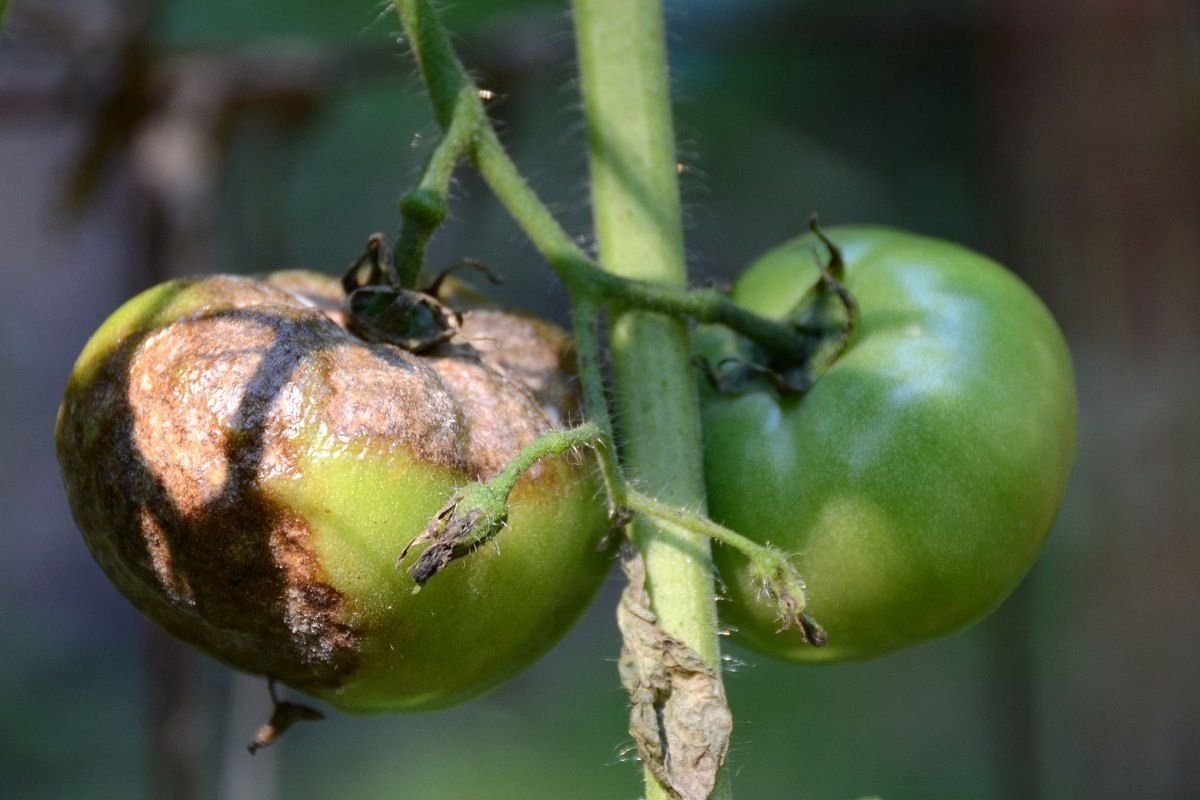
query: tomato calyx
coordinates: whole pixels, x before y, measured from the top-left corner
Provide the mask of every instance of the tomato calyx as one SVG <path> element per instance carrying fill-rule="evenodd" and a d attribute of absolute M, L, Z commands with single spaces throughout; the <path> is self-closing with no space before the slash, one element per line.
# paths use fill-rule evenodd
<path fill-rule="evenodd" d="M 348 329 L 367 342 L 392 344 L 415 354 L 424 353 L 451 339 L 462 325 L 461 315 L 444 304 L 433 294 L 401 286 L 392 261 L 391 248 L 384 235 L 377 233 L 369 237 L 365 250 L 348 268 L 341 281 L 349 309 Z"/>
<path fill-rule="evenodd" d="M 812 253 L 821 276 L 804 295 L 789 315 L 789 319 L 796 328 L 812 338 L 813 348 L 808 355 L 806 366 L 813 382 L 840 358 L 849 346 L 860 320 L 860 309 L 857 301 L 844 284 L 845 276 L 845 263 L 841 249 L 823 233 L 814 214 L 810 219 L 809 228 L 829 252 L 829 261 L 823 261 L 816 247 Z"/>
<path fill-rule="evenodd" d="M 443 302 L 453 304 L 455 299 L 464 294 L 469 295 L 474 294 L 465 289 L 463 284 L 455 282 L 448 286 L 447 280 L 454 273 L 463 269 L 471 269 L 481 274 L 493 285 L 503 284 L 503 279 L 489 268 L 484 262 L 477 259 L 465 258 L 445 268 L 434 277 L 421 291 L 425 294 Z"/>
<path fill-rule="evenodd" d="M 780 560 L 762 559 L 751 561 L 751 571 L 757 584 L 775 609 L 779 626 L 775 632 L 782 633 L 790 629 L 796 629 L 805 643 L 818 648 L 828 643 L 828 634 L 806 609 L 807 603 L 807 590 L 803 580 L 784 554 L 780 553 Z"/>
<path fill-rule="evenodd" d="M 845 264 L 841 249 L 820 230 L 815 213 L 809 220 L 809 228 L 829 252 L 825 261 L 815 246 L 812 253 L 820 275 L 785 318 L 804 338 L 805 344 L 798 356 L 785 356 L 767 351 L 761 345 L 748 341 L 739 341 L 735 353 L 713 362 L 702 357 L 695 359 L 712 387 L 721 394 L 740 395 L 768 387 L 784 397 L 806 394 L 817 381 L 847 350 L 859 325 L 860 311 L 857 300 L 845 285 Z"/>
<path fill-rule="evenodd" d="M 459 269 L 469 268 L 481 273 L 494 285 L 503 281 L 482 262 L 466 258 L 441 271 L 423 288 L 415 289 L 402 286 L 394 264 L 392 247 L 382 233 L 375 233 L 369 237 L 364 251 L 349 267 L 341 279 L 349 313 L 346 323 L 350 331 L 367 342 L 392 344 L 415 354 L 425 354 L 459 334 L 463 322 L 462 314 L 445 299 L 445 294 L 460 295 L 466 293 L 458 284 L 451 290 L 445 280 Z"/>

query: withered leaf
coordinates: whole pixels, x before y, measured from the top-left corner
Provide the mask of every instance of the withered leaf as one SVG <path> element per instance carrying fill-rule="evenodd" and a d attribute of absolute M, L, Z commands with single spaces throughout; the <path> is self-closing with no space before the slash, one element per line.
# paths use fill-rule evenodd
<path fill-rule="evenodd" d="M 622 562 L 628 581 L 618 608 L 618 624 L 624 641 L 619 666 L 621 682 L 630 699 L 630 731 L 641 758 L 658 781 L 679 800 L 707 800 L 715 785 L 717 774 L 726 757 L 732 726 L 732 718 L 718 674 L 696 651 L 661 629 L 645 589 L 645 569 L 641 556 L 631 549 Z"/>
<path fill-rule="evenodd" d="M 318 710 L 304 705 L 287 702 L 275 701 L 272 717 L 258 730 L 253 741 L 247 748 L 252 756 L 258 750 L 271 745 L 290 728 L 298 722 L 307 721 L 319 721 L 324 719 L 324 715 Z"/>

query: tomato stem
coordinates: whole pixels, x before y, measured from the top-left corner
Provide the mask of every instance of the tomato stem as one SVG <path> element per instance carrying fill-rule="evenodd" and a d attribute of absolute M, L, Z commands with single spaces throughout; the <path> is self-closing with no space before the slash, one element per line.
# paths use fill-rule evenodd
<path fill-rule="evenodd" d="M 542 457 L 571 441 L 596 447 L 615 520 L 624 509 L 641 510 L 643 517 L 634 527 L 634 537 L 644 555 L 652 604 L 665 632 L 689 646 L 719 674 L 720 663 L 710 538 L 746 548 L 747 540 L 696 513 L 672 507 L 631 491 L 615 454 L 615 437 L 599 361 L 599 311 L 607 310 L 616 394 L 621 413 L 623 462 L 639 486 L 690 508 L 703 509 L 704 499 L 698 401 L 685 319 L 722 324 L 782 357 L 804 353 L 808 341 L 794 325 L 749 313 L 717 290 L 687 290 L 661 0 L 574 0 L 573 5 L 589 143 L 595 224 L 603 268 L 578 247 L 522 177 L 490 125 L 477 90 L 458 59 L 428 0 L 393 0 L 429 93 L 435 118 L 446 135 L 430 158 L 420 184 L 401 206 L 406 219 L 398 249 L 402 280 L 415 281 L 426 239 L 443 217 L 450 174 L 461 155 L 469 155 L 489 187 L 566 285 L 571 296 L 587 424 L 571 432 L 556 432 L 530 445 L 495 478 L 470 497 L 471 508 L 504 497 L 521 474 Z M 772 550 L 750 546 L 751 557 L 802 612 L 804 584 Z M 670 795 L 648 772 L 645 795 L 652 800 Z M 727 800 L 732 795 L 723 769 L 710 796 Z"/>
<path fill-rule="evenodd" d="M 698 535 L 737 550 L 751 563 L 750 570 L 761 588 L 774 602 L 782 629 L 795 628 L 813 645 L 820 646 L 826 642 L 825 632 L 806 611 L 807 599 L 804 581 L 784 551 L 773 546 L 760 544 L 741 534 L 717 523 L 704 515 L 657 501 L 639 492 L 629 491 L 626 495 L 626 506 L 630 511 L 653 519 L 666 528 Z"/>
<path fill-rule="evenodd" d="M 400 287 L 410 289 L 416 286 L 423 264 L 426 244 L 433 233 L 446 217 L 450 182 L 454 171 L 461 159 L 471 151 L 479 128 L 485 121 L 472 101 L 473 87 L 468 86 L 461 89 L 456 104 L 456 108 L 441 140 L 430 155 L 416 188 L 402 199 L 399 205 L 403 220 L 395 251 L 395 264 Z"/>
<path fill-rule="evenodd" d="M 639 299 L 647 299 L 658 286 L 660 293 L 686 293 L 686 269 L 662 6 L 660 0 L 572 0 L 580 80 L 587 129 L 593 218 L 601 266 L 606 272 L 639 281 Z M 639 486 L 687 507 L 703 509 L 705 500 L 698 394 L 690 354 L 689 332 L 681 320 L 622 301 L 611 306 L 608 321 L 615 397 L 622 424 L 620 451 L 628 473 Z M 685 528 L 665 529 L 651 516 L 639 516 L 631 531 L 644 563 L 648 600 L 663 632 L 692 650 L 711 670 L 719 688 L 720 654 L 710 540 Z M 661 721 L 664 739 L 704 737 L 707 731 L 689 729 L 699 721 Z M 646 798 L 652 800 L 678 795 L 660 783 L 665 770 L 645 769 Z M 713 798 L 730 798 L 727 771 L 721 769 L 706 792 Z M 723 758 L 727 741 L 716 749 Z"/>
<path fill-rule="evenodd" d="M 484 180 L 541 254 L 573 293 L 584 293 L 615 310 L 638 309 L 701 322 L 721 324 L 756 342 L 769 352 L 790 356 L 804 352 L 806 338 L 788 322 L 769 319 L 745 310 L 723 294 L 713 289 L 690 290 L 680 286 L 661 285 L 605 271 L 574 242 L 518 171 L 487 119 L 482 99 L 453 50 L 448 37 L 427 0 L 394 0 L 409 42 L 420 69 L 438 125 L 447 131 L 462 117 L 462 134 L 471 138 L 466 154 L 473 160 Z"/>
<path fill-rule="evenodd" d="M 565 430 L 555 430 L 548 432 L 526 446 L 497 474 L 487 484 L 491 491 L 506 500 L 521 477 L 541 459 L 555 455 L 560 455 L 580 447 L 594 447 L 604 438 L 600 426 L 590 422 L 586 422 L 578 426 Z"/>
<path fill-rule="evenodd" d="M 525 446 L 495 475 L 487 481 L 471 483 L 459 488 L 429 523 L 424 531 L 405 546 L 397 558 L 397 567 L 403 563 L 412 549 L 424 547 L 422 553 L 407 570 L 417 585 L 417 590 L 455 559 L 467 554 L 501 532 L 507 522 L 509 498 L 518 481 L 540 460 L 589 445 L 601 453 L 604 434 L 597 424 L 585 423 L 572 429 L 549 431 Z"/>

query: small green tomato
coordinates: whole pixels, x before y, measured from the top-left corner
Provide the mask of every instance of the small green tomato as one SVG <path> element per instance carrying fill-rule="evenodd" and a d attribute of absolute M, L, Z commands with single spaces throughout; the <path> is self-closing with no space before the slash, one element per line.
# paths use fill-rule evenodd
<path fill-rule="evenodd" d="M 717 548 L 716 561 L 729 593 L 722 612 L 746 645 L 768 654 L 803 663 L 868 658 L 959 630 L 992 612 L 1028 572 L 1056 516 L 1075 451 L 1076 399 L 1069 353 L 1058 327 L 1039 299 L 1009 271 L 980 255 L 942 241 L 879 228 L 845 228 L 828 233 L 844 254 L 844 286 L 858 303 L 858 323 L 844 350 L 802 395 L 788 396 L 766 382 L 735 397 L 703 387 L 705 459 L 711 516 L 757 541 L 772 543 L 789 553 L 807 585 L 809 611 L 828 633 L 825 647 L 809 647 L 797 629 L 780 632 L 775 610 L 756 586 L 745 558 L 727 548 Z M 820 277 L 813 251 L 827 252 L 813 236 L 804 236 L 767 253 L 739 278 L 732 295 L 741 306 L 774 318 L 811 319 L 811 289 Z M 700 349 L 710 359 L 758 356 L 720 330 L 702 332 Z"/>

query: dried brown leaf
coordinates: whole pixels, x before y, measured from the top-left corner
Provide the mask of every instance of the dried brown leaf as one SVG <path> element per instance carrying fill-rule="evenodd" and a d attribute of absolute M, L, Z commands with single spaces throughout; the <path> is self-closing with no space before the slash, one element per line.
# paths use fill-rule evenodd
<path fill-rule="evenodd" d="M 681 800 L 705 800 L 710 796 L 727 752 L 733 722 L 718 674 L 695 651 L 663 630 L 651 608 L 645 588 L 645 568 L 639 553 L 628 552 L 623 563 L 628 582 L 618 609 L 618 623 L 624 641 L 619 666 L 622 684 L 630 698 L 630 730 L 641 758 L 656 779 L 675 797 Z"/>
<path fill-rule="evenodd" d="M 325 718 L 320 711 L 304 705 L 277 701 L 274 705 L 274 710 L 271 719 L 259 729 L 253 741 L 247 748 L 252 755 L 258 750 L 271 745 L 290 728 L 298 722 L 307 721 L 319 721 Z"/>

